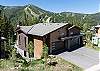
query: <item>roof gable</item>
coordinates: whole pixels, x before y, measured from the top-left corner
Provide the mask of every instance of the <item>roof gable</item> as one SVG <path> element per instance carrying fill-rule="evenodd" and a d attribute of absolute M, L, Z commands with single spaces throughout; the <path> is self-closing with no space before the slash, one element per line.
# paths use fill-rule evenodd
<path fill-rule="evenodd" d="M 18 32 L 20 30 L 24 32 L 26 34 L 28 34 L 29 30 L 33 27 L 31 26 L 21 26 L 17 28 Z"/>

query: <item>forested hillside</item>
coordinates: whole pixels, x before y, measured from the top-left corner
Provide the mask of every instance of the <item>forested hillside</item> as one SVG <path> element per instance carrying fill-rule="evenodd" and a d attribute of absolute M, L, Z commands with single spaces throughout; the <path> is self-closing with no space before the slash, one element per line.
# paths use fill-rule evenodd
<path fill-rule="evenodd" d="M 87 25 L 90 26 L 95 25 L 100 23 L 100 13 L 92 14 L 87 14 L 75 13 L 69 12 L 55 13 L 47 11 L 44 10 L 33 5 L 28 5 L 24 6 L 0 6 L 1 14 L 3 16 L 7 17 L 7 20 L 8 18 L 10 22 L 13 26 L 17 26 L 15 25 L 20 23 L 20 25 L 30 25 L 40 22 L 57 22 L 61 23 L 62 22 L 66 22 L 80 26 L 82 28 L 84 28 L 84 24 L 85 25 L 89 24 Z"/>
<path fill-rule="evenodd" d="M 51 22 L 56 23 L 54 22 L 61 23 L 68 23 L 76 25 L 80 27 L 81 27 L 83 33 L 84 32 L 85 32 L 93 26 L 99 24 L 100 24 L 100 13 L 90 14 L 83 14 L 79 13 L 67 12 L 55 13 L 47 11 L 33 5 L 19 6 L 4 6 L 0 5 L 0 31 L 2 32 L 2 36 L 6 37 L 8 41 L 7 45 L 8 43 L 9 45 L 12 44 L 14 37 L 14 35 L 16 27 L 17 24 L 22 25 L 32 25 L 40 22 L 43 23 L 47 23 Z"/>

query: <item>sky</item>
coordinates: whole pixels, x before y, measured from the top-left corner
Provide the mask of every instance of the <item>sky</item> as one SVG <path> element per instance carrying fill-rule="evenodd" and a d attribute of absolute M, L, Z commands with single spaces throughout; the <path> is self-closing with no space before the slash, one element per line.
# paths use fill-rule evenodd
<path fill-rule="evenodd" d="M 69 12 L 84 13 L 89 13 L 87 14 L 91 13 L 95 13 L 100 12 L 100 0 L 0 0 L 0 5 L 9 6 L 19 6 L 20 5 L 21 6 L 29 4 L 32 4 L 37 6 L 45 10 L 58 13 L 61 12 Z"/>

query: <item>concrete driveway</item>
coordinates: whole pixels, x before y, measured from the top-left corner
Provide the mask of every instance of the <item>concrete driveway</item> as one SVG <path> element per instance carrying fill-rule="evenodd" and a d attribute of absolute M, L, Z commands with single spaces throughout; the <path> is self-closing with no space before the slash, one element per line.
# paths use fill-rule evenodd
<path fill-rule="evenodd" d="M 80 48 L 71 52 L 66 52 L 68 51 L 58 54 L 57 56 L 62 58 L 65 59 L 65 60 L 77 65 L 82 68 L 86 70 L 86 69 L 90 68 L 95 65 L 99 64 L 99 52 L 89 48 L 83 47 L 81 48 Z"/>

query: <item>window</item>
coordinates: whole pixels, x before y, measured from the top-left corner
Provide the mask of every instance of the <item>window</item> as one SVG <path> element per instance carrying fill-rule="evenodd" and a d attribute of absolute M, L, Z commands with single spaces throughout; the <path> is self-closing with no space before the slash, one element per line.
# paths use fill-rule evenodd
<path fill-rule="evenodd" d="M 24 37 L 25 43 L 25 48 L 26 46 L 26 37 Z"/>
<path fill-rule="evenodd" d="M 73 35 L 75 33 L 71 32 L 70 34 Z"/>
<path fill-rule="evenodd" d="M 98 33 L 98 29 L 96 29 L 96 33 Z"/>
<path fill-rule="evenodd" d="M 24 51 L 24 55 L 26 58 L 26 51 Z"/>
<path fill-rule="evenodd" d="M 65 34 L 66 33 L 60 33 L 60 35 L 62 38 Z"/>
<path fill-rule="evenodd" d="M 20 40 L 20 34 L 19 37 L 19 45 L 21 45 Z"/>

